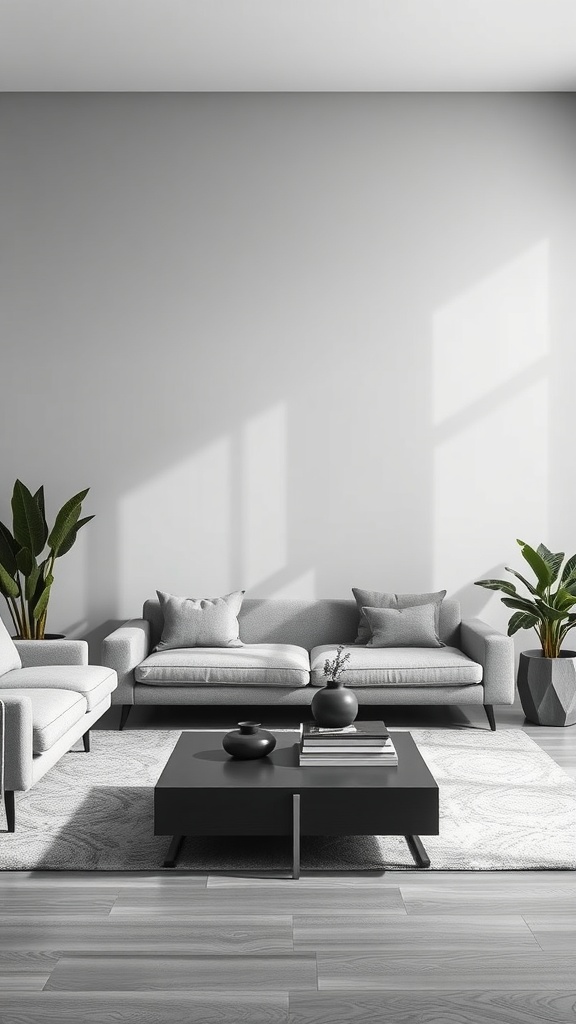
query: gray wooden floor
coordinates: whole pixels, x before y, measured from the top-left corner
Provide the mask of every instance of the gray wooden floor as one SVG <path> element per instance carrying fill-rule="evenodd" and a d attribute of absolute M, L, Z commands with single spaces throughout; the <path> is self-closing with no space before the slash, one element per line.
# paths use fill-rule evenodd
<path fill-rule="evenodd" d="M 366 1022 L 441 1024 L 576 1022 L 576 872 L 444 873 L 414 871 L 354 876 L 303 876 L 300 880 L 172 874 L 5 873 L 0 876 L 0 1024 L 91 1022 L 158 1024 L 198 1022 L 290 1022 L 297 1024 L 338 1024 Z M 556 730 L 526 726 L 519 708 L 498 710 L 498 727 L 523 728 L 576 779 L 576 729 Z M 389 725 L 466 724 L 485 729 L 483 713 L 435 709 L 420 713 L 414 709 L 387 714 Z"/>

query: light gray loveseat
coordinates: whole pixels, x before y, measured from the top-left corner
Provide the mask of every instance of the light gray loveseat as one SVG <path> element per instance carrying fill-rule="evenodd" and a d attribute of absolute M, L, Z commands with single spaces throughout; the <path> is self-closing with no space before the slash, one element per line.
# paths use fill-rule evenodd
<path fill-rule="evenodd" d="M 4 799 L 8 831 L 15 832 L 15 792 L 28 790 L 82 737 L 86 753 L 90 748 L 90 728 L 111 705 L 111 694 L 117 683 L 116 673 L 108 668 L 88 664 L 88 643 L 83 640 L 51 640 L 13 641 L 0 620 L 0 699 L 4 718 L 3 741 L 0 735 L 0 751 L 4 772 Z"/>
<path fill-rule="evenodd" d="M 354 646 L 359 616 L 355 601 L 327 600 L 244 599 L 239 616 L 241 648 L 190 648 L 152 652 L 162 633 L 163 617 L 158 599 L 145 602 L 142 617 L 128 621 L 104 639 L 101 662 L 118 672 L 118 686 L 113 695 L 113 703 L 122 705 L 120 728 L 124 726 L 132 705 L 309 705 L 316 687 L 325 685 L 322 665 L 340 643 L 349 644 L 351 656 L 343 676 L 345 684 L 354 688 L 360 705 L 423 704 L 484 705 L 491 728 L 495 728 L 493 706 L 514 702 L 514 657 L 512 640 L 478 619 L 461 621 L 459 602 L 445 598 L 440 607 L 439 636 L 446 646 L 438 648 L 375 648 Z"/>

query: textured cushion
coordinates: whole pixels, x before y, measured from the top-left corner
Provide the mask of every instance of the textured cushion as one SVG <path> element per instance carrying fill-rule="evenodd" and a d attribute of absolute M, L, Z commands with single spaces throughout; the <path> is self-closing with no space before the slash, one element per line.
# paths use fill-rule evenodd
<path fill-rule="evenodd" d="M 431 649 L 423 648 L 378 648 L 365 646 L 348 648 L 351 652 L 351 657 L 342 675 L 344 685 L 353 687 L 389 686 L 458 686 L 473 685 L 482 682 L 482 667 L 455 648 L 449 647 Z M 311 652 L 311 681 L 314 686 L 325 686 L 323 667 L 326 658 L 334 657 L 337 649 L 333 646 L 319 646 Z"/>
<path fill-rule="evenodd" d="M 88 711 L 92 710 L 109 694 L 116 688 L 117 682 L 116 672 L 111 669 L 99 666 L 85 665 L 66 665 L 64 666 L 38 666 L 16 670 L 5 675 L 0 681 L 0 692 L 5 687 L 10 687 L 15 690 L 50 689 L 73 691 L 85 697 Z"/>
<path fill-rule="evenodd" d="M 164 686 L 188 686 L 213 684 L 298 687 L 308 685 L 310 666 L 308 651 L 294 645 L 271 644 L 260 644 L 231 649 L 200 648 L 167 650 L 152 654 L 135 669 L 135 680 L 140 683 Z"/>
<path fill-rule="evenodd" d="M 85 698 L 78 693 L 68 690 L 27 688 L 25 692 L 32 702 L 33 740 L 33 754 L 40 754 L 48 750 L 77 722 L 87 713 L 87 704 Z M 16 696 L 24 692 L 16 688 L 0 688 L 0 699 L 5 695 Z"/>
<path fill-rule="evenodd" d="M 354 643 L 361 645 L 367 644 L 371 637 L 371 631 L 365 615 L 362 610 L 364 607 L 377 608 L 405 608 L 434 603 L 436 610 L 436 618 L 435 623 L 437 636 L 440 636 L 439 630 L 440 616 L 440 607 L 446 594 L 445 590 L 439 592 L 423 594 L 406 594 L 384 593 L 356 588 L 352 589 L 360 615 L 358 626 L 358 634 Z"/>
<path fill-rule="evenodd" d="M 370 608 L 364 607 L 362 611 L 369 625 L 372 635 L 367 647 L 413 647 L 436 648 L 442 646 L 436 631 L 436 604 L 424 604 L 418 606 L 403 608 Z"/>
<path fill-rule="evenodd" d="M 158 598 L 163 612 L 164 624 L 161 638 L 156 647 L 156 651 L 194 647 L 233 647 L 240 646 L 238 616 L 245 591 L 234 592 L 221 598 L 203 599 L 180 597 L 157 591 Z"/>
<path fill-rule="evenodd" d="M 19 653 L 2 620 L 0 618 L 0 677 L 9 671 L 21 667 L 21 661 Z"/>

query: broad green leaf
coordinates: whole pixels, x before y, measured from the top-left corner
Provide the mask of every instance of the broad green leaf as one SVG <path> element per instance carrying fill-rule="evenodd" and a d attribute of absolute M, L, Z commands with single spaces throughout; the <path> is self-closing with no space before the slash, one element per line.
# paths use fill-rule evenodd
<path fill-rule="evenodd" d="M 565 552 L 557 553 L 551 552 L 544 544 L 540 544 L 537 550 L 537 552 L 543 559 L 549 567 L 552 574 L 552 578 L 551 583 L 554 583 L 557 578 L 561 566 L 565 556 Z"/>
<path fill-rule="evenodd" d="M 523 611 L 528 614 L 536 616 L 539 620 L 545 618 L 539 609 L 529 599 L 516 596 L 515 598 L 503 597 L 501 602 L 507 607 Z"/>
<path fill-rule="evenodd" d="M 576 595 L 576 580 L 567 584 L 563 585 L 561 589 L 565 590 L 568 594 Z"/>
<path fill-rule="evenodd" d="M 68 552 L 76 541 L 78 531 L 96 516 L 92 515 L 79 520 L 76 524 L 70 531 L 58 550 L 57 557 L 60 557 Z"/>
<path fill-rule="evenodd" d="M 565 588 L 560 587 L 554 596 L 553 601 L 553 606 L 559 609 L 566 611 L 576 604 L 576 594 Z"/>
<path fill-rule="evenodd" d="M 17 480 L 14 486 L 12 501 L 14 536 L 21 546 L 29 548 L 34 555 L 39 555 L 45 544 L 44 532 L 44 520 L 37 503 L 29 490 L 21 481 Z"/>
<path fill-rule="evenodd" d="M 529 591 L 529 592 L 535 596 L 539 596 L 536 588 L 522 575 L 511 567 L 506 566 L 506 571 L 510 573 L 516 577 Z"/>
<path fill-rule="evenodd" d="M 549 622 L 554 622 L 566 618 L 566 612 L 561 609 L 555 608 L 543 600 L 536 600 L 535 604 L 541 613 L 542 618 L 547 620 Z"/>
<path fill-rule="evenodd" d="M 575 627 L 576 627 L 576 614 L 572 614 L 568 616 L 568 621 L 562 628 L 560 632 L 560 638 L 561 642 L 569 631 Z"/>
<path fill-rule="evenodd" d="M 42 571 L 42 565 L 36 565 L 26 579 L 25 584 L 25 597 L 28 602 L 33 601 L 40 579 Z"/>
<path fill-rule="evenodd" d="M 50 574 L 46 578 L 45 585 L 40 597 L 33 610 L 33 616 L 36 621 L 40 619 L 46 610 L 49 601 L 51 586 L 54 581 L 54 577 Z"/>
<path fill-rule="evenodd" d="M 17 571 L 16 560 L 16 555 L 20 546 L 16 541 L 9 529 L 0 521 L 0 561 L 6 570 L 11 576 L 15 576 Z"/>
<path fill-rule="evenodd" d="M 507 632 L 509 636 L 513 635 L 519 630 L 533 628 L 538 622 L 537 617 L 528 614 L 524 612 L 518 611 L 510 619 Z"/>
<path fill-rule="evenodd" d="M 536 575 L 538 582 L 538 592 L 541 593 L 549 586 L 553 580 L 553 575 L 550 567 L 540 554 L 522 540 L 518 539 L 517 542 L 520 546 L 522 555 L 528 563 Z"/>
<path fill-rule="evenodd" d="M 48 527 L 46 519 L 45 506 L 44 487 L 42 485 L 33 496 L 38 506 L 43 520 L 44 534 L 44 541 L 43 546 L 45 545 L 48 534 Z"/>
<path fill-rule="evenodd" d="M 517 593 L 516 588 L 513 584 L 507 581 L 491 579 L 476 581 L 475 584 L 490 590 L 501 591 L 511 596 Z"/>
<path fill-rule="evenodd" d="M 22 547 L 16 557 L 16 562 L 18 570 L 22 575 L 27 576 L 32 572 L 36 564 L 36 560 L 28 547 Z"/>
<path fill-rule="evenodd" d="M 20 589 L 18 584 L 6 570 L 3 565 L 0 564 L 0 589 L 5 597 L 16 598 L 20 596 Z"/>
<path fill-rule="evenodd" d="M 82 502 L 90 489 L 88 488 L 75 495 L 64 504 L 58 513 L 53 527 L 48 538 L 48 544 L 50 548 L 56 555 L 66 539 L 71 529 L 76 526 L 78 520 L 80 515 Z"/>
<path fill-rule="evenodd" d="M 564 586 L 576 580 L 576 554 L 568 559 L 565 565 L 562 573 L 561 582 Z"/>

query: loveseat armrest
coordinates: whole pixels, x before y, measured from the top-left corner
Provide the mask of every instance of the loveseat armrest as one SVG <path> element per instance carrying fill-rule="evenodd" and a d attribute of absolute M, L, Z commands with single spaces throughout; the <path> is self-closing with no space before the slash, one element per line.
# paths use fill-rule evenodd
<path fill-rule="evenodd" d="M 33 719 L 31 698 L 25 695 L 4 694 L 0 687 L 0 699 L 5 707 L 4 746 L 4 790 L 21 791 L 29 789 L 32 785 L 33 745 Z"/>
<path fill-rule="evenodd" d="M 14 640 L 22 662 L 22 668 L 29 668 L 38 666 L 61 665 L 88 665 L 88 643 L 84 640 L 57 639 L 53 640 Z"/>
<path fill-rule="evenodd" d="M 465 655 L 483 666 L 483 683 L 485 695 L 484 703 L 489 705 L 500 704 L 513 704 L 515 689 L 514 666 L 514 645 L 512 639 L 478 618 L 461 621 L 460 646 Z"/>
<path fill-rule="evenodd" d="M 134 669 L 148 656 L 150 647 L 150 623 L 145 619 L 133 619 L 126 622 L 106 637 L 102 642 L 101 663 L 106 666 L 115 670 L 118 676 L 118 686 L 112 695 L 112 703 L 126 705 L 134 703 Z"/>

